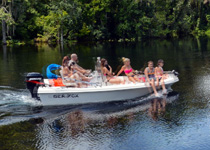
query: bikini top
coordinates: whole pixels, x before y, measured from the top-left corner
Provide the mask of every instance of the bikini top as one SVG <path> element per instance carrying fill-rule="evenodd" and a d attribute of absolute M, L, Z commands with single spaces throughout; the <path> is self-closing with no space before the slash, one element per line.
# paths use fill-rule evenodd
<path fill-rule="evenodd" d="M 109 65 L 105 65 L 104 67 L 109 71 L 110 71 L 110 69 Z M 107 74 L 107 73 L 103 75 L 105 76 L 110 76 Z"/>
<path fill-rule="evenodd" d="M 126 69 L 124 70 L 125 74 L 130 74 L 128 73 L 132 72 L 132 68 L 130 69 Z"/>
<path fill-rule="evenodd" d="M 105 65 L 105 67 L 106 67 L 109 72 L 110 70 L 110 69 L 109 65 Z"/>
<path fill-rule="evenodd" d="M 66 68 L 70 69 L 68 67 L 64 67 L 62 71 L 64 77 L 68 76 L 71 72 L 72 71 L 68 70 L 69 71 L 64 73 L 64 69 Z"/>
<path fill-rule="evenodd" d="M 163 74 L 163 68 L 161 67 L 157 67 L 161 69 L 161 71 L 158 70 L 157 72 L 160 74 Z"/>

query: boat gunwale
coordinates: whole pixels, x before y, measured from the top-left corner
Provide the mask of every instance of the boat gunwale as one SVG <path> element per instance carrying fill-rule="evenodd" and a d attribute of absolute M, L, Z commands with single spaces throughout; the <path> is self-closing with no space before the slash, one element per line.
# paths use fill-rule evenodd
<path fill-rule="evenodd" d="M 86 93 L 93 92 L 91 93 L 98 92 L 105 92 L 118 91 L 131 90 L 145 88 L 151 88 L 151 86 L 145 85 L 149 83 L 147 82 L 142 82 L 144 83 L 139 83 L 135 84 L 131 83 L 132 84 L 116 85 L 100 86 L 84 88 L 80 88 L 62 87 L 50 87 L 50 90 L 49 87 L 39 87 L 38 92 L 38 94 L 49 94 L 54 93 L 58 94 L 65 93 Z M 165 80 L 165 83 L 166 85 L 173 84 L 179 81 L 180 80 L 176 77 L 172 77 L 170 78 Z M 161 86 L 161 83 L 160 84 Z"/>

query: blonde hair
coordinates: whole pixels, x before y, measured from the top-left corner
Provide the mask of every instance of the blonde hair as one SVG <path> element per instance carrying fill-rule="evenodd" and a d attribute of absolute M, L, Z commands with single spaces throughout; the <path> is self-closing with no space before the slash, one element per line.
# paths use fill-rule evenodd
<path fill-rule="evenodd" d="M 122 57 L 123 64 L 124 63 L 128 61 L 130 61 L 130 59 L 128 58 Z"/>

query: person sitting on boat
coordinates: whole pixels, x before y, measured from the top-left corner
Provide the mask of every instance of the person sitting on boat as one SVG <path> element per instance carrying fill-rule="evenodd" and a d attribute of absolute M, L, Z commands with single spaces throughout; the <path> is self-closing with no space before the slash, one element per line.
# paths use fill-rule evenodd
<path fill-rule="evenodd" d="M 107 81 L 112 84 L 122 84 L 120 83 L 124 84 L 125 83 L 124 79 L 121 79 L 113 76 L 114 74 L 112 72 L 112 68 L 108 63 L 106 59 L 102 58 L 101 61 L 101 68 L 102 72 L 104 75 L 105 76 L 106 76 Z"/>
<path fill-rule="evenodd" d="M 129 58 L 125 58 L 123 57 L 122 59 L 124 64 L 121 68 L 121 69 L 116 76 L 120 75 L 124 70 L 124 72 L 128 77 L 128 78 L 131 82 L 135 83 L 137 82 L 135 81 L 140 82 L 140 80 L 134 73 L 134 71 L 130 64 L 130 59 Z"/>
<path fill-rule="evenodd" d="M 77 64 L 78 60 L 78 58 L 77 54 L 73 53 L 72 55 L 71 53 L 71 60 L 69 61 L 68 66 L 73 65 L 74 65 L 74 70 L 79 72 L 85 75 L 91 74 L 89 73 L 92 71 L 88 70 L 87 70 L 83 68 Z"/>
<path fill-rule="evenodd" d="M 164 62 L 161 58 L 159 61 L 158 59 L 157 67 L 155 69 L 155 76 L 157 79 L 157 86 L 159 86 L 159 82 L 161 82 L 162 87 L 163 91 L 163 94 L 167 94 L 167 91 L 165 87 L 164 79 L 168 78 L 166 77 L 168 76 L 164 75 L 164 72 L 162 67 L 164 66 Z"/>
<path fill-rule="evenodd" d="M 157 92 L 155 85 L 156 78 L 155 75 L 155 70 L 153 66 L 153 61 L 149 61 L 148 63 L 148 67 L 146 69 L 145 67 L 144 73 L 148 82 L 149 82 L 153 89 L 155 96 L 159 96 L 159 94 Z"/>
<path fill-rule="evenodd" d="M 68 56 L 65 56 L 62 61 L 62 69 L 63 77 L 66 78 L 70 78 L 79 79 L 79 77 L 76 73 L 73 77 L 74 72 L 73 74 L 73 70 L 72 72 L 70 68 L 73 66 L 70 66 L 69 68 L 68 64 L 69 60 L 70 60 Z"/>
<path fill-rule="evenodd" d="M 74 65 L 72 64 L 71 63 L 69 67 L 68 64 L 69 60 L 70 60 L 68 56 L 66 56 L 63 58 L 62 65 L 62 69 L 63 77 L 72 80 L 70 79 L 74 79 L 78 81 L 90 81 L 90 78 L 89 78 L 78 72 L 75 72 L 73 71 Z M 75 81 L 73 80 L 71 81 L 69 82 L 71 82 Z M 78 85 L 80 86 L 81 84 L 79 83 Z"/>

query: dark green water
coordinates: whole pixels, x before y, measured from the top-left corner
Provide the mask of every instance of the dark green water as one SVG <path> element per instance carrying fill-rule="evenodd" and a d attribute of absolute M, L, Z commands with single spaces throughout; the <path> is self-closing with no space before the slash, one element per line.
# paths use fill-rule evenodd
<path fill-rule="evenodd" d="M 209 141 L 210 135 L 210 107 L 209 103 L 210 97 L 210 39 L 199 39 L 187 38 L 176 40 L 147 40 L 137 43 L 114 43 L 92 44 L 80 44 L 64 45 L 64 47 L 42 44 L 21 46 L 5 47 L 0 47 L 0 149 L 57 149 L 82 150 L 86 149 L 91 150 L 142 150 L 210 150 L 210 145 Z M 94 60 L 99 56 L 106 58 L 112 66 L 114 70 L 118 70 L 121 64 L 120 59 L 122 56 L 130 58 L 132 67 L 136 69 L 142 69 L 147 61 L 152 60 L 155 62 L 161 58 L 165 61 L 164 70 L 177 70 L 180 74 L 179 79 L 181 80 L 172 87 L 174 91 L 167 96 L 156 99 L 146 97 L 132 101 L 72 106 L 58 107 L 41 107 L 31 99 L 29 93 L 25 88 L 24 78 L 27 73 L 33 71 L 42 72 L 42 67 L 48 64 L 55 63 L 60 64 L 64 56 L 73 52 L 77 53 L 80 61 L 79 64 L 85 68 L 94 69 Z"/>

